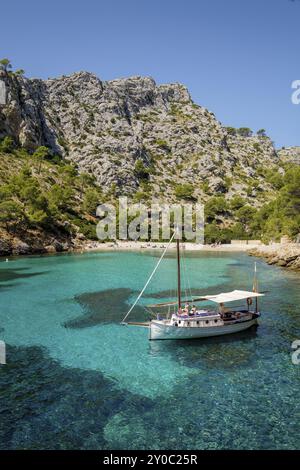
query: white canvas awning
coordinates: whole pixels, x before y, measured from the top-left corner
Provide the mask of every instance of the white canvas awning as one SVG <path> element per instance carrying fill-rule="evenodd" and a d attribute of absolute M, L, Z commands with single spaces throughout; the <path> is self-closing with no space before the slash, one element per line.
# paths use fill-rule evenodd
<path fill-rule="evenodd" d="M 264 294 L 255 292 L 238 290 L 236 290 L 229 292 L 225 293 L 221 293 L 217 295 L 210 295 L 202 297 L 202 298 L 219 304 L 222 303 L 231 302 L 244 299 L 264 296 Z"/>
<path fill-rule="evenodd" d="M 214 302 L 219 304 L 222 303 L 231 302 L 245 299 L 250 298 L 255 298 L 260 297 L 266 295 L 264 294 L 251 291 L 235 290 L 230 292 L 204 296 L 191 298 L 192 299 L 182 299 L 182 304 L 186 303 L 190 304 L 194 302 L 205 301 L 209 301 Z M 171 301 L 169 302 L 159 303 L 157 304 L 147 305 L 148 309 L 149 308 L 165 307 L 175 305 L 179 302 L 177 301 Z"/>

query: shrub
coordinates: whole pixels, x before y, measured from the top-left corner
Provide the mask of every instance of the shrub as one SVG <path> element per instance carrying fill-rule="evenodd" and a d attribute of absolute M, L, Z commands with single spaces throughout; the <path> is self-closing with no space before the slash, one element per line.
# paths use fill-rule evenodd
<path fill-rule="evenodd" d="M 217 196 L 212 198 L 206 203 L 205 208 L 205 216 L 207 220 L 211 220 L 215 219 L 216 215 L 222 215 L 226 213 L 228 209 L 228 206 L 224 196 Z"/>
<path fill-rule="evenodd" d="M 205 181 L 201 184 L 202 190 L 205 192 L 203 193 L 210 194 L 210 190 L 209 183 L 206 181 Z"/>
<path fill-rule="evenodd" d="M 237 210 L 236 215 L 239 221 L 244 227 L 245 228 L 249 227 L 250 222 L 252 221 L 256 212 L 256 209 L 248 205 L 244 205 L 244 206 Z"/>
<path fill-rule="evenodd" d="M 163 150 L 167 152 L 171 152 L 171 149 L 168 143 L 164 140 L 159 139 L 155 141 L 156 145 L 160 147 Z"/>
<path fill-rule="evenodd" d="M 15 147 L 15 143 L 14 139 L 10 136 L 7 136 L 1 141 L 0 146 L 0 150 L 4 152 L 5 153 L 12 153 Z"/>
<path fill-rule="evenodd" d="M 75 218 L 74 220 L 73 218 L 73 223 L 78 227 L 80 231 L 86 238 L 94 240 L 98 240 L 96 230 L 96 223 L 90 222 L 84 219 L 79 218 Z"/>
<path fill-rule="evenodd" d="M 88 214 L 93 215 L 95 216 L 97 207 L 100 203 L 100 197 L 98 191 L 95 189 L 88 189 L 85 194 L 82 206 L 83 210 L 87 212 Z"/>
<path fill-rule="evenodd" d="M 245 127 L 242 127 L 237 130 L 238 135 L 239 135 L 243 137 L 251 137 L 253 133 L 253 131 L 249 128 Z"/>
<path fill-rule="evenodd" d="M 140 159 L 138 159 L 135 164 L 134 171 L 135 176 L 140 180 L 145 180 L 149 179 L 149 169 L 144 165 L 142 160 Z"/>
<path fill-rule="evenodd" d="M 271 172 L 273 173 L 269 173 L 266 178 L 269 183 L 276 189 L 278 190 L 282 188 L 284 185 L 284 179 L 282 175 L 280 173 L 276 172 Z"/>
<path fill-rule="evenodd" d="M 33 154 L 33 158 L 38 162 L 38 174 L 39 172 L 40 174 L 42 161 L 46 159 L 46 157 L 48 157 L 50 152 L 48 148 L 44 146 L 41 146 L 37 148 Z"/>
<path fill-rule="evenodd" d="M 257 135 L 260 137 L 266 137 L 266 133 L 265 129 L 260 129 L 257 131 Z"/>
<path fill-rule="evenodd" d="M 7 231 L 10 231 L 12 227 L 14 233 L 17 226 L 25 220 L 25 216 L 24 211 L 22 205 L 18 202 L 12 200 L 8 200 L 0 203 L 0 223 L 5 224 Z"/>
<path fill-rule="evenodd" d="M 244 206 L 245 202 L 245 201 L 241 196 L 237 195 L 236 195 L 231 199 L 230 204 L 230 209 L 234 211 L 239 209 Z"/>
<path fill-rule="evenodd" d="M 225 243 L 229 243 L 232 238 L 232 236 L 231 229 L 226 228 L 222 228 L 218 226 L 216 222 L 213 222 L 213 223 L 205 225 L 205 243 L 214 243 L 218 242 Z"/>
<path fill-rule="evenodd" d="M 5 72 L 9 71 L 7 70 L 12 68 L 12 66 L 10 60 L 6 58 L 4 58 L 0 60 L 0 69 L 5 71 Z"/>
<path fill-rule="evenodd" d="M 255 151 L 261 153 L 262 150 L 260 145 L 256 142 L 256 143 L 253 144 L 253 147 Z"/>
<path fill-rule="evenodd" d="M 149 193 L 144 191 L 138 191 L 134 194 L 133 199 L 134 202 L 139 202 L 148 200 L 150 197 Z"/>
<path fill-rule="evenodd" d="M 237 130 L 233 127 L 227 127 L 225 128 L 228 134 L 231 135 L 235 136 L 237 134 Z"/>
<path fill-rule="evenodd" d="M 175 188 L 175 196 L 179 199 L 185 199 L 190 200 L 194 199 L 193 195 L 194 191 L 194 188 L 192 184 L 186 183 L 184 184 L 176 185 Z"/>

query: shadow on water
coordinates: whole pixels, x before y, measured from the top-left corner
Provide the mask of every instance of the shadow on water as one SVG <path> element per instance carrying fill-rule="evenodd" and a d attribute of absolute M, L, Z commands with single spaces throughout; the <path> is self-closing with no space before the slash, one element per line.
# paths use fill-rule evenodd
<path fill-rule="evenodd" d="M 74 298 L 80 305 L 84 311 L 83 315 L 67 321 L 63 324 L 67 328 L 83 328 L 95 326 L 102 323 L 120 322 L 130 307 L 129 299 L 139 294 L 127 288 L 120 288 L 118 289 L 110 289 L 103 291 L 93 292 L 89 292 L 79 295 Z M 146 321 L 150 319 L 151 315 L 142 306 L 136 305 L 130 316 L 130 321 Z M 170 290 L 159 292 L 149 293 L 150 299 L 170 299 Z M 191 289 L 191 295 L 201 295 L 201 290 L 197 289 Z M 164 313 L 166 309 L 162 308 L 159 313 Z M 151 300 L 147 303 L 154 303 Z M 186 294 L 182 292 L 183 297 Z"/>
<path fill-rule="evenodd" d="M 28 268 L 19 268 L 17 269 L 0 269 L 0 283 L 1 283 L 18 279 L 29 278 L 37 276 L 44 275 L 48 273 L 48 271 L 32 272 L 26 272 Z M 7 285 L 4 286 L 7 287 Z"/>
<path fill-rule="evenodd" d="M 20 285 L 20 283 L 10 284 L 6 284 L 6 283 L 2 285 L 0 283 L 0 291 L 3 292 L 9 290 L 11 288 L 15 287 L 16 285 Z"/>
<path fill-rule="evenodd" d="M 104 434 L 105 425 L 116 413 L 123 411 L 129 414 L 134 404 L 135 413 L 141 415 L 153 405 L 150 399 L 119 390 L 113 381 L 104 377 L 100 372 L 92 371 L 83 371 L 79 369 L 62 367 L 59 363 L 48 356 L 45 350 L 38 347 L 13 347 L 7 344 L 7 365 L 0 369 L 1 396 L 0 405 L 0 450 L 13 449 L 100 449 L 108 447 Z"/>
<path fill-rule="evenodd" d="M 67 328 L 82 328 L 91 327 L 102 323 L 119 322 L 122 320 L 129 308 L 128 300 L 134 292 L 126 288 L 122 288 L 118 289 L 113 289 L 97 292 L 85 293 L 75 297 L 75 300 L 80 304 L 84 311 L 84 314 L 74 319 L 68 321 L 63 325 Z M 149 315 L 141 306 L 136 306 L 130 317 L 132 321 L 143 321 L 148 320 Z"/>
<path fill-rule="evenodd" d="M 186 367 L 197 368 L 213 368 L 217 366 L 226 369 L 232 369 L 250 364 L 255 358 L 255 353 L 257 334 L 257 326 L 253 326 L 249 330 L 233 334 L 216 337 L 187 340 L 181 340 L 149 341 L 149 353 L 154 356 L 159 356 L 168 353 L 172 355 L 172 359 L 177 361 Z"/>

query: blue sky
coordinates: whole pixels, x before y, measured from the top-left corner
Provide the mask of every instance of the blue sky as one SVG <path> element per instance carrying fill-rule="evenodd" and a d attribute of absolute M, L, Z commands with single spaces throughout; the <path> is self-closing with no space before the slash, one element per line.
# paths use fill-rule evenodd
<path fill-rule="evenodd" d="M 278 146 L 300 145 L 300 106 L 291 103 L 291 83 L 300 78 L 299 50 L 300 44 L 300 1 L 282 0 L 89 0 L 82 1 L 54 0 L 47 2 L 33 0 L 19 1 L 11 0 L 1 3 L 0 57 L 8 57 L 16 68 L 24 68 L 27 76 L 44 78 L 59 76 L 81 70 L 92 71 L 104 80 L 135 75 L 152 76 L 158 83 L 181 82 L 187 86 L 194 101 L 212 111 L 223 124 L 236 127 L 247 126 L 255 130 L 263 127 Z"/>

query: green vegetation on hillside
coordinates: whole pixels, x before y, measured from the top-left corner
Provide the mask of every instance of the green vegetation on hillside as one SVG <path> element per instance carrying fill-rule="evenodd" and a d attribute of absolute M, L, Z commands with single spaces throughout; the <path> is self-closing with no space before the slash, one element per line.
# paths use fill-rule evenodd
<path fill-rule="evenodd" d="M 179 199 L 188 200 L 192 200 L 194 199 L 193 195 L 194 191 L 194 188 L 192 184 L 186 183 L 184 184 L 179 184 L 175 186 L 175 196 Z"/>
<path fill-rule="evenodd" d="M 0 225 L 9 233 L 23 232 L 30 229 L 55 235 L 73 236 L 78 231 L 88 238 L 96 239 L 95 227 L 96 223 L 95 212 L 97 205 L 102 202 L 102 193 L 100 189 L 95 183 L 95 179 L 89 174 L 79 174 L 77 168 L 57 155 L 53 155 L 47 147 L 40 147 L 31 155 L 23 149 L 17 149 L 11 137 L 5 137 L 0 143 Z"/>
<path fill-rule="evenodd" d="M 8 74 L 21 76 L 25 74 L 25 71 L 22 69 L 18 69 L 14 71 L 12 71 L 12 65 L 11 61 L 7 58 L 4 58 L 0 60 L 0 69 Z"/>
<path fill-rule="evenodd" d="M 141 159 L 138 159 L 135 164 L 134 171 L 135 176 L 141 181 L 149 179 L 149 175 L 150 173 L 148 168 L 146 167 Z"/>
<path fill-rule="evenodd" d="M 6 136 L 0 142 L 0 228 L 12 236 L 18 235 L 22 238 L 28 231 L 56 236 L 74 238 L 78 232 L 89 239 L 96 239 L 96 226 L 97 220 L 95 216 L 97 205 L 109 199 L 113 201 L 116 197 L 116 187 L 112 186 L 105 196 L 92 175 L 78 172 L 76 166 L 56 155 L 48 147 L 40 146 L 31 154 L 16 145 L 12 137 Z M 232 195 L 214 195 L 206 191 L 206 196 L 210 196 L 205 205 L 205 243 L 228 242 L 233 239 L 261 239 L 265 241 L 279 240 L 282 234 L 294 239 L 300 231 L 300 166 L 285 164 L 285 171 L 280 172 L 276 169 L 257 168 L 257 174 L 263 174 L 272 192 L 271 202 L 262 202 L 270 199 L 261 199 L 261 208 L 255 208 L 251 202 L 254 191 L 258 196 L 260 191 L 258 180 L 250 180 L 245 198 L 238 194 Z M 151 202 L 151 184 L 150 177 L 153 173 L 152 167 L 146 167 L 142 160 L 138 159 L 135 165 L 134 172 L 139 182 L 139 186 L 132 198 L 133 202 Z M 186 183 L 173 185 L 174 195 L 180 202 L 189 201 L 196 201 L 194 184 Z M 224 182 L 229 188 L 233 182 L 227 178 Z"/>
<path fill-rule="evenodd" d="M 268 171 L 265 179 L 277 190 L 277 194 L 273 201 L 265 204 L 259 209 L 254 208 L 241 197 L 236 195 L 228 202 L 221 196 L 211 198 L 205 207 L 206 221 L 205 234 L 207 243 L 222 242 L 228 242 L 233 239 L 261 239 L 266 242 L 273 241 L 279 241 L 281 236 L 286 235 L 292 239 L 294 239 L 300 231 L 300 167 L 295 165 L 288 165 L 284 175 L 272 170 Z M 234 219 L 234 223 L 225 228 L 222 223 L 222 219 L 228 215 Z"/>
<path fill-rule="evenodd" d="M 229 126 L 225 128 L 227 129 L 226 130 L 229 135 L 236 136 L 247 137 L 251 137 L 253 136 L 253 132 L 250 128 L 246 127 L 236 128 Z M 257 136 L 261 138 L 263 138 L 267 137 L 265 129 L 259 129 L 256 133 Z"/>

